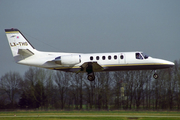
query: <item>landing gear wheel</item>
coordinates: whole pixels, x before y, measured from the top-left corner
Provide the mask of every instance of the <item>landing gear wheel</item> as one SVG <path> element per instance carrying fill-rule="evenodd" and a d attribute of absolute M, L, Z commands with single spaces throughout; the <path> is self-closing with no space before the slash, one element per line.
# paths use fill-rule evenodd
<path fill-rule="evenodd" d="M 90 81 L 94 81 L 95 80 L 95 76 L 93 75 L 88 75 L 87 79 Z"/>
<path fill-rule="evenodd" d="M 159 77 L 157 73 L 154 73 L 153 77 L 155 78 L 153 79 L 157 79 Z"/>

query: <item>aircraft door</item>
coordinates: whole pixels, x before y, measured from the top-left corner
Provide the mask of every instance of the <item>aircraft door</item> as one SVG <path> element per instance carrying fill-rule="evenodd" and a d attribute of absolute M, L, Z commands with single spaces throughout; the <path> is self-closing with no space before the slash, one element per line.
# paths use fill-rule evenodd
<path fill-rule="evenodd" d="M 118 58 L 119 56 L 118 60 L 119 58 L 119 64 L 125 64 L 126 62 L 126 57 L 124 53 L 120 53 L 122 54 L 119 54 Z"/>

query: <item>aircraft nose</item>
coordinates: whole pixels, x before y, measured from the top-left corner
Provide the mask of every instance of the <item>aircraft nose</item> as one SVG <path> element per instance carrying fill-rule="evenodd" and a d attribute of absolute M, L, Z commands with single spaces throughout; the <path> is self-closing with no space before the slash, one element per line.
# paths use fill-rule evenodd
<path fill-rule="evenodd" d="M 175 64 L 172 62 L 168 61 L 168 65 L 171 67 L 173 67 Z"/>
<path fill-rule="evenodd" d="M 173 62 L 169 61 L 164 61 L 164 62 L 167 66 L 172 67 L 175 65 Z"/>
<path fill-rule="evenodd" d="M 155 59 L 157 63 L 161 64 L 161 68 L 169 68 L 174 66 L 175 64 L 173 62 L 161 59 Z"/>

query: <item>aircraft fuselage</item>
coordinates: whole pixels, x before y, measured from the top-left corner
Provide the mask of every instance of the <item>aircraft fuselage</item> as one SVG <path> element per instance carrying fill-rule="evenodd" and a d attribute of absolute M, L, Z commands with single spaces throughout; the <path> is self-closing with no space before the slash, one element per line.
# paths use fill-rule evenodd
<path fill-rule="evenodd" d="M 92 81 L 95 79 L 94 72 L 109 71 L 131 70 L 152 70 L 169 68 L 175 65 L 174 64 L 174 63 L 169 61 L 150 57 L 146 55 L 142 52 L 137 51 L 135 52 L 123 52 L 101 53 L 90 53 L 86 54 L 80 53 L 73 53 L 51 52 L 44 52 L 36 50 L 18 29 L 5 29 L 5 30 L 9 44 L 10 47 L 14 58 L 17 63 L 25 65 L 40 67 L 49 69 L 58 70 L 69 72 L 73 72 L 77 73 L 82 72 L 87 72 L 88 76 L 88 80 Z M 155 75 L 155 78 L 157 78 L 157 75 Z"/>

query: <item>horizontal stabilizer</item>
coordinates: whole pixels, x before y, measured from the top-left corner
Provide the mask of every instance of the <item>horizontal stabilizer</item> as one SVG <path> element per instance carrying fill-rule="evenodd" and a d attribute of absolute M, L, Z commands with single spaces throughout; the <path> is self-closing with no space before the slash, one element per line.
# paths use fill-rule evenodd
<path fill-rule="evenodd" d="M 18 54 L 23 55 L 21 56 L 28 57 L 34 55 L 34 53 L 28 49 L 18 49 Z"/>

